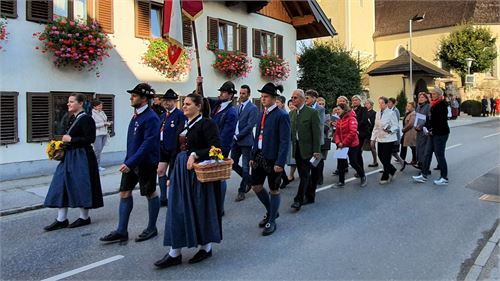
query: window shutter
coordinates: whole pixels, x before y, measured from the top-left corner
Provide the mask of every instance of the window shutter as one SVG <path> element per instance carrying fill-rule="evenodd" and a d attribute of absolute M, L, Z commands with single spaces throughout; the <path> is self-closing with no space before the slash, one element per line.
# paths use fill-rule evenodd
<path fill-rule="evenodd" d="M 2 17 L 13 18 L 17 18 L 17 0 L 1 0 L 0 3 L 0 13 Z"/>
<path fill-rule="evenodd" d="M 209 45 L 210 44 L 214 42 L 217 47 L 218 45 L 218 20 L 213 18 L 208 17 L 208 36 L 207 36 Z"/>
<path fill-rule="evenodd" d="M 183 28 L 182 26 L 183 44 L 185 46 L 192 46 L 193 44 L 192 24 L 192 22 L 188 17 L 183 14 L 182 13 Z"/>
<path fill-rule="evenodd" d="M 103 104 L 103 110 L 105 113 L 108 119 L 108 121 L 113 121 L 113 124 L 109 127 L 110 129 L 110 135 L 113 136 L 115 135 L 115 129 L 114 131 L 115 126 L 114 121 L 115 121 L 114 114 L 115 110 L 114 109 L 114 101 L 115 95 L 109 94 L 96 94 L 96 98 L 100 100 Z"/>
<path fill-rule="evenodd" d="M 149 38 L 151 32 L 150 21 L 151 1 L 143 0 L 135 0 L 135 32 L 136 37 L 141 38 Z"/>
<path fill-rule="evenodd" d="M 102 31 L 106 33 L 114 33 L 113 14 L 113 0 L 96 0 L 96 20 L 101 28 Z"/>
<path fill-rule="evenodd" d="M 15 143 L 19 142 L 18 135 L 18 113 L 17 106 L 18 92 L 0 92 L 0 144 L 2 145 Z"/>
<path fill-rule="evenodd" d="M 27 8 L 26 20 L 35 22 L 40 23 L 47 23 L 52 21 L 53 13 L 53 2 L 50 0 L 27 0 L 26 4 Z"/>
<path fill-rule="evenodd" d="M 239 51 L 242 53 L 247 54 L 248 49 L 247 44 L 248 44 L 247 35 L 247 27 L 245 26 L 241 26 L 240 24 L 239 29 Z"/>
<path fill-rule="evenodd" d="M 261 34 L 260 30 L 254 29 L 253 30 L 253 56 L 256 57 L 260 57 L 261 55 Z"/>
<path fill-rule="evenodd" d="M 276 38 L 275 41 L 276 42 L 275 47 L 276 54 L 279 58 L 283 58 L 283 36 L 280 35 L 276 35 L 275 38 Z"/>
<path fill-rule="evenodd" d="M 33 93 L 27 92 L 27 99 L 27 142 L 36 142 L 49 141 L 51 137 L 52 106 L 51 98 L 49 93 Z"/>

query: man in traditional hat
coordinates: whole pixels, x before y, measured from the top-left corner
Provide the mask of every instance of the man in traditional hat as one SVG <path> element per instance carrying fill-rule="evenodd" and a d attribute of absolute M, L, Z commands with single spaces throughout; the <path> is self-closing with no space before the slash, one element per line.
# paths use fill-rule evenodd
<path fill-rule="evenodd" d="M 218 89 L 219 95 L 218 99 L 208 99 L 211 107 L 211 117 L 218 127 L 220 135 L 221 145 L 221 149 L 224 157 L 228 157 L 233 143 L 233 139 L 237 121 L 237 111 L 232 104 L 233 97 L 237 92 L 234 85 L 231 81 L 227 81 Z M 222 203 L 222 211 L 224 214 L 224 202 L 227 186 L 226 181 L 222 181 L 221 185 Z"/>
<path fill-rule="evenodd" d="M 157 172 L 160 190 L 160 206 L 167 206 L 168 203 L 167 198 L 167 181 L 169 177 L 166 174 L 167 169 L 169 168 L 175 159 L 175 155 L 177 146 L 177 129 L 184 124 L 186 120 L 187 120 L 182 111 L 176 108 L 176 103 L 178 99 L 177 93 L 171 89 L 168 89 L 164 95 L 160 97 L 162 104 L 166 111 L 160 117 L 161 121 L 160 132 L 160 157 Z M 169 169 L 169 176 L 172 170 Z"/>
<path fill-rule="evenodd" d="M 129 217 L 133 207 L 133 201 L 132 192 L 137 183 L 139 183 L 141 195 L 148 197 L 148 206 L 149 220 L 147 228 L 136 238 L 136 242 L 145 241 L 157 235 L 156 221 L 158 216 L 160 205 L 159 199 L 156 190 L 156 170 L 158 166 L 159 158 L 159 142 L 160 122 L 158 116 L 149 106 L 149 102 L 153 97 L 155 93 L 149 84 L 145 83 L 140 83 L 134 89 L 126 91 L 132 95 L 130 96 L 131 106 L 134 107 L 134 115 L 129 124 L 127 138 L 127 151 L 125 159 L 119 170 L 122 174 L 120 189 L 119 220 L 117 229 L 109 234 L 100 238 L 101 241 L 108 242 L 128 241 L 128 227 Z"/>
<path fill-rule="evenodd" d="M 276 224 L 275 220 L 279 216 L 278 212 L 280 204 L 280 186 L 281 174 L 284 168 L 289 150 L 291 130 L 289 115 L 284 111 L 277 108 L 276 99 L 279 95 L 276 90 L 282 92 L 284 88 L 280 85 L 276 86 L 272 83 L 267 83 L 261 90 L 257 90 L 261 93 L 261 103 L 264 108 L 257 121 L 256 134 L 250 164 L 252 168 L 252 188 L 261 202 L 265 207 L 267 212 L 263 220 L 259 223 L 259 227 L 264 227 L 262 234 L 265 236 L 273 234 L 276 229 Z M 267 177 L 270 193 L 263 186 Z"/>

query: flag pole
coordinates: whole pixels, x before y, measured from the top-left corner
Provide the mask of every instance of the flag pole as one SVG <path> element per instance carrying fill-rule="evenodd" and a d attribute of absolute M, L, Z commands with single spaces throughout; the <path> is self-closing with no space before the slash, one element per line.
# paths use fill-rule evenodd
<path fill-rule="evenodd" d="M 197 68 L 198 76 L 202 78 L 201 67 L 200 57 L 199 53 L 197 35 L 195 22 L 193 19 L 192 24 L 192 29 L 194 38 L 195 52 L 196 56 Z M 202 83 L 201 81 L 197 83 L 196 91 L 199 95 L 204 96 Z"/>

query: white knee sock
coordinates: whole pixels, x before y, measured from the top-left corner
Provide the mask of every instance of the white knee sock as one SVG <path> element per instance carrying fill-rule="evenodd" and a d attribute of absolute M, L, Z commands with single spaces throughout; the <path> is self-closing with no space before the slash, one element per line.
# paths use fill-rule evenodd
<path fill-rule="evenodd" d="M 67 218 L 67 216 L 68 208 L 59 208 L 58 211 L 57 221 L 62 222 L 66 220 Z"/>
<path fill-rule="evenodd" d="M 81 208 L 80 209 L 80 218 L 86 220 L 89 218 L 89 209 Z"/>
<path fill-rule="evenodd" d="M 169 256 L 174 257 L 174 258 L 179 256 L 181 253 L 181 249 L 174 249 L 172 247 L 169 251 Z"/>
<path fill-rule="evenodd" d="M 212 248 L 211 243 L 208 243 L 208 244 L 200 246 L 200 250 L 205 250 L 206 252 L 210 252 Z"/>

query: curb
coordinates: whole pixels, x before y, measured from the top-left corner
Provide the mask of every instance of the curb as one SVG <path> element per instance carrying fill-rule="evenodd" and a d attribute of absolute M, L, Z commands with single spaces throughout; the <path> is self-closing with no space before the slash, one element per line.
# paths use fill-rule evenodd
<path fill-rule="evenodd" d="M 475 261 L 473 265 L 465 277 L 464 281 L 476 281 L 479 277 L 482 270 L 491 256 L 495 247 L 499 244 L 500 238 L 500 224 L 487 242 L 479 254 Z"/>
<path fill-rule="evenodd" d="M 36 204 L 28 206 L 20 207 L 13 208 L 0 211 L 0 217 L 4 217 L 7 216 L 21 213 L 29 211 L 41 209 L 45 208 L 43 203 L 39 203 L 41 204 Z M 103 197 L 119 193 L 119 189 L 115 191 L 107 192 L 103 193 Z"/>

